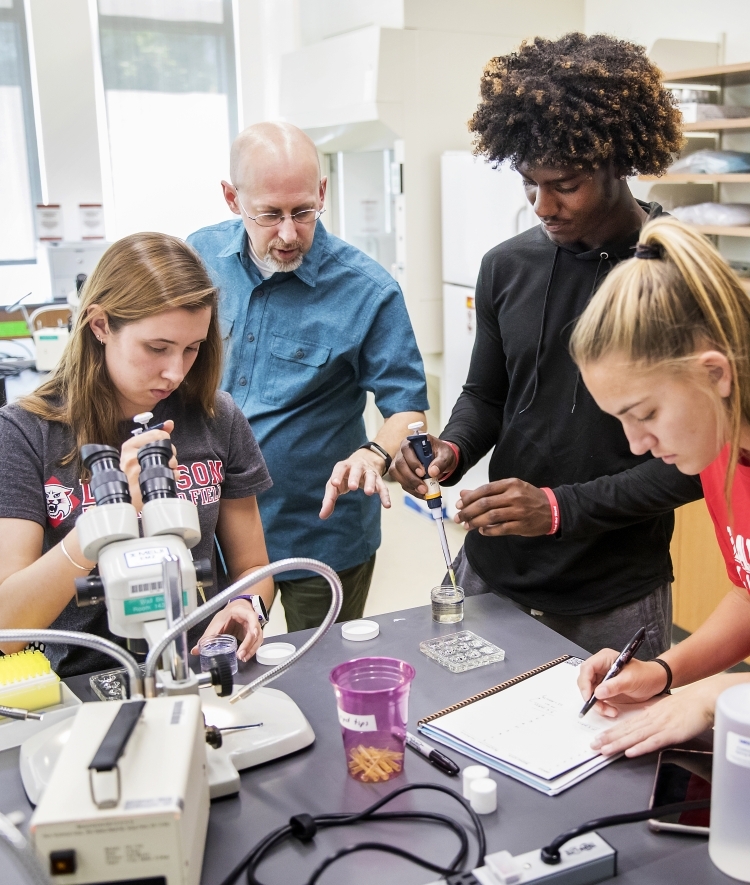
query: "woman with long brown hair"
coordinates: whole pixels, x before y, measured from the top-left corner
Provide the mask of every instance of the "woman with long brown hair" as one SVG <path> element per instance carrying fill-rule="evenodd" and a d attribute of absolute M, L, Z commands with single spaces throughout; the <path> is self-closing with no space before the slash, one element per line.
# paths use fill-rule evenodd
<path fill-rule="evenodd" d="M 631 757 L 692 737 L 712 724 L 717 695 L 732 684 L 750 679 L 748 674 L 721 673 L 750 655 L 750 297 L 717 250 L 700 234 L 671 218 L 653 220 L 643 228 L 634 257 L 613 270 L 586 308 L 573 333 L 570 346 L 587 388 L 602 409 L 620 419 L 634 454 L 650 452 L 687 474 L 700 474 L 704 494 L 731 582 L 735 585 L 704 624 L 688 638 L 650 662 L 631 661 L 616 678 L 601 682 L 619 652 L 605 648 L 583 664 L 578 684 L 586 699 L 595 687 L 601 714 L 616 717 L 614 704 L 645 700 L 674 687 L 697 683 L 672 696 L 666 696 L 639 715 L 599 735 L 593 745 L 607 755 L 625 750 Z"/>
<path fill-rule="evenodd" d="M 128 478 L 134 505 L 140 510 L 137 450 L 147 443 L 171 437 L 178 494 L 197 504 L 202 538 L 192 555 L 212 559 L 216 578 L 214 536 L 218 538 L 230 578 L 235 580 L 269 562 L 255 495 L 270 487 L 271 480 L 248 423 L 229 395 L 219 391 L 222 348 L 217 316 L 217 292 L 196 253 L 182 241 L 164 234 L 142 233 L 126 237 L 109 248 L 85 284 L 78 317 L 58 369 L 34 393 L 0 411 L 0 628 L 53 628 L 82 630 L 110 638 L 104 605 L 78 609 L 74 597 L 74 579 L 90 572 L 96 565 L 83 556 L 75 526 L 76 518 L 93 502 L 78 454 L 85 443 L 109 444 L 121 450 L 121 466 Z M 262 640 L 258 616 L 250 599 L 234 600 L 212 620 L 205 633 L 234 632 L 241 641 L 239 658 L 248 659 Z M 58 674 L 67 676 L 111 665 L 108 660 L 89 650 L 59 645 L 46 649 Z M 148 410 L 164 428 L 132 435 L 134 416 Z M 258 587 L 267 606 L 272 602 L 273 588 L 270 578 Z M 18 646 L 2 646 L 7 653 Z"/>

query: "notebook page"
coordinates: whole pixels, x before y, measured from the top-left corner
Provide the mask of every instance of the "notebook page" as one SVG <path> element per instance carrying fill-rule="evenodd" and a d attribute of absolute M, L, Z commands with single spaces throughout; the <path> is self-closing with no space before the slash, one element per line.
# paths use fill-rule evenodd
<path fill-rule="evenodd" d="M 433 729 L 473 746 L 480 751 L 550 781 L 600 755 L 589 746 L 595 735 L 614 723 L 592 710 L 581 720 L 578 715 L 583 703 L 577 684 L 580 663 L 576 662 L 557 665 L 495 694 L 439 718 L 431 723 Z M 638 712 L 643 706 L 633 704 L 633 709 L 622 713 L 620 719 Z"/>

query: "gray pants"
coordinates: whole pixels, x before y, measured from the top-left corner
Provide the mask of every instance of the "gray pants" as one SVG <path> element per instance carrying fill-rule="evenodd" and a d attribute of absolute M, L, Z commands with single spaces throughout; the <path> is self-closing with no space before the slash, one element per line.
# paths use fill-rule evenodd
<path fill-rule="evenodd" d="M 593 654 L 605 646 L 621 651 L 641 626 L 646 626 L 646 639 L 635 657 L 644 660 L 650 660 L 667 650 L 671 646 L 672 611 L 671 584 L 665 583 L 641 599 L 601 612 L 585 615 L 558 615 L 539 612 L 509 600 L 520 609 L 533 616 L 542 623 Z M 462 548 L 456 557 L 453 564 L 457 582 L 464 590 L 467 597 L 495 591 L 472 569 Z M 447 574 L 444 583 L 450 583 Z"/>

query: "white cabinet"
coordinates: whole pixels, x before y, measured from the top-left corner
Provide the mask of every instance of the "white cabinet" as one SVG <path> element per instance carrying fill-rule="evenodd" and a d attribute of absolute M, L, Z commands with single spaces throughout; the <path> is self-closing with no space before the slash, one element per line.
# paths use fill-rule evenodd
<path fill-rule="evenodd" d="M 441 156 L 442 208 L 443 310 L 444 347 L 441 392 L 441 413 L 446 422 L 466 380 L 476 333 L 476 315 L 474 307 L 474 289 L 482 257 L 490 248 L 539 223 L 524 194 L 519 174 L 507 167 L 493 169 L 491 165 L 467 151 L 448 151 Z M 455 504 L 461 488 L 475 488 L 488 482 L 489 453 L 464 476 L 458 486 L 444 489 L 444 503 L 451 517 L 456 511 Z"/>
<path fill-rule="evenodd" d="M 491 247 L 539 223 L 523 191 L 520 174 L 506 166 L 495 169 L 483 159 L 475 157 L 468 151 L 447 151 L 441 156 L 442 236 L 443 282 L 474 288 L 482 257 Z M 449 328 L 445 327 L 447 349 L 450 332 Z"/>

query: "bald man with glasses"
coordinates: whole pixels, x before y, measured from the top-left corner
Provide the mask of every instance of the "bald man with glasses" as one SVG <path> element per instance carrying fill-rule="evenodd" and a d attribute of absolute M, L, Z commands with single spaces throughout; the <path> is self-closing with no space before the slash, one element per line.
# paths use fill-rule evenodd
<path fill-rule="evenodd" d="M 251 423 L 275 485 L 258 499 L 271 561 L 292 556 L 316 557 L 332 566 L 343 580 L 344 602 L 339 621 L 362 617 L 380 540 L 380 506 L 390 507 L 389 493 L 383 479 L 412 422 L 422 420 L 428 406 L 423 366 L 399 285 L 375 260 L 327 232 L 319 219 L 324 211 L 326 185 L 314 144 L 300 129 L 285 123 L 261 123 L 244 130 L 233 143 L 230 159 L 230 182 L 222 181 L 225 200 L 237 219 L 201 229 L 187 239 L 203 258 L 220 290 L 219 319 L 226 353 L 222 388 L 230 392 Z M 318 626 L 329 607 L 330 591 L 326 581 L 302 572 L 288 572 L 277 581 L 290 631 Z M 363 414 L 369 389 L 386 421 L 372 441 L 366 437 Z"/>

